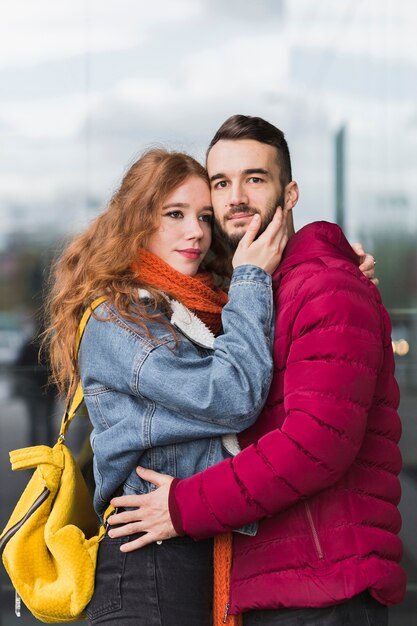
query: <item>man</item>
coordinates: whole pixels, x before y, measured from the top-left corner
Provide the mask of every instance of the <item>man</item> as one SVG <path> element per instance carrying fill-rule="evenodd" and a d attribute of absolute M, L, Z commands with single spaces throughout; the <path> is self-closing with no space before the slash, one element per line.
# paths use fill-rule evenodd
<path fill-rule="evenodd" d="M 179 480 L 138 468 L 139 475 L 160 487 L 151 494 L 134 497 L 137 510 L 116 515 L 113 523 L 131 522 L 129 531 L 148 531 L 125 547 L 129 550 L 182 533 L 200 539 L 224 533 L 259 520 L 257 536 L 234 535 L 230 596 L 226 614 L 244 613 L 244 624 L 365 625 L 387 623 L 387 606 L 403 599 L 406 578 L 399 564 L 402 550 L 398 534 L 401 522 L 397 507 L 400 495 L 398 475 L 402 463 L 397 445 L 401 430 L 398 414 L 398 388 L 394 378 L 389 319 L 375 287 L 359 272 L 357 257 L 337 226 L 324 222 L 313 223 L 294 233 L 291 212 L 298 200 L 298 186 L 292 178 L 289 150 L 282 132 L 261 118 L 234 116 L 224 123 L 209 145 L 207 164 L 217 225 L 225 240 L 235 248 L 255 213 L 261 214 L 264 229 L 279 205 L 290 211 L 289 224 L 290 238 L 281 264 L 273 276 L 276 315 L 274 351 L 275 371 L 268 400 L 257 422 L 238 438 L 243 449 L 238 455 L 187 479 Z M 133 506 L 128 496 L 113 499 L 116 505 Z M 113 537 L 127 531 L 113 529 Z"/>

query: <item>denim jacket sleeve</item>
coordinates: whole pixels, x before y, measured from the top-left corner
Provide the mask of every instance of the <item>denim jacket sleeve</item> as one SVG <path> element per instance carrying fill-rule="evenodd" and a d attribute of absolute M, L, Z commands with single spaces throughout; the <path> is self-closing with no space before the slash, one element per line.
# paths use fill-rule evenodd
<path fill-rule="evenodd" d="M 187 341 L 181 340 L 178 350 L 170 350 L 163 346 L 156 347 L 147 354 L 144 360 L 140 354 L 134 366 L 136 372 L 132 387 L 132 393 L 156 401 L 171 411 L 201 421 L 221 425 L 221 434 L 227 432 L 239 432 L 254 422 L 263 405 L 268 393 L 273 367 L 271 351 L 273 315 L 271 276 L 256 266 L 244 265 L 235 269 L 231 281 L 228 304 L 224 307 L 222 316 L 223 332 L 214 342 L 214 351 L 210 351 L 196 359 L 196 346 Z"/>

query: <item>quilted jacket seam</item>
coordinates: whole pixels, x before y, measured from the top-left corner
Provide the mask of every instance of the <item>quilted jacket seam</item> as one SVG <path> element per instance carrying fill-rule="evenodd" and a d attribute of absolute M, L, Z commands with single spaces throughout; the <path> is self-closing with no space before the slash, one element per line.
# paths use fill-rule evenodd
<path fill-rule="evenodd" d="M 275 478 L 279 480 L 283 483 L 299 498 L 303 497 L 299 490 L 283 477 L 277 473 L 275 468 L 261 449 L 258 442 L 254 443 L 255 450 L 258 455 Z M 286 437 L 286 432 L 282 434 Z"/>
<path fill-rule="evenodd" d="M 381 561 L 387 561 L 398 565 L 398 562 L 393 558 L 389 558 L 388 555 L 383 556 L 378 553 L 373 551 L 361 556 L 355 555 L 350 555 L 329 561 L 325 560 L 322 567 L 316 568 L 312 566 L 306 566 L 302 568 L 297 566 L 278 569 L 273 569 L 263 570 L 255 574 L 249 575 L 242 578 L 233 580 L 233 585 L 241 585 L 245 584 L 249 581 L 263 576 L 280 575 L 296 571 L 299 576 L 305 573 L 310 577 L 312 573 L 324 569 L 328 569 L 335 565 L 349 561 L 358 561 L 360 564 L 372 558 L 377 558 Z"/>
<path fill-rule="evenodd" d="M 242 496 L 251 504 L 256 506 L 262 512 L 263 516 L 270 516 L 270 512 L 265 509 L 256 499 L 254 499 L 244 484 L 240 479 L 238 475 L 235 470 L 233 461 L 232 459 L 231 467 L 235 480 L 240 490 Z"/>
<path fill-rule="evenodd" d="M 362 403 L 356 400 L 352 400 L 350 397 L 328 391 L 322 391 L 324 390 L 317 391 L 306 388 L 308 389 L 297 390 L 289 393 L 285 396 L 288 398 L 294 395 L 299 396 L 303 396 L 307 395 L 311 397 L 312 395 L 323 398 L 331 398 L 338 401 L 338 402 L 342 402 L 346 405 L 353 408 L 364 410 L 369 410 L 369 403 Z"/>
<path fill-rule="evenodd" d="M 353 443 L 351 441 L 344 431 L 339 429 L 332 425 L 327 423 L 320 419 L 316 416 L 307 411 L 299 409 L 291 409 L 287 411 L 287 418 L 293 413 L 302 414 L 306 415 L 321 427 L 331 432 L 336 435 L 341 439 L 349 443 Z"/>
<path fill-rule="evenodd" d="M 292 366 L 296 363 L 319 363 L 336 364 L 345 365 L 356 368 L 360 370 L 365 371 L 372 373 L 376 375 L 378 371 L 377 368 L 372 367 L 363 363 L 345 358 L 322 358 L 314 356 L 300 359 L 296 361 L 290 362 Z"/>
<path fill-rule="evenodd" d="M 320 459 L 314 455 L 286 432 L 282 431 L 283 435 L 284 435 L 296 446 L 298 450 L 308 458 L 325 469 L 329 474 L 333 475 L 337 471 L 333 468 L 332 468 L 326 463 L 321 459 Z"/>

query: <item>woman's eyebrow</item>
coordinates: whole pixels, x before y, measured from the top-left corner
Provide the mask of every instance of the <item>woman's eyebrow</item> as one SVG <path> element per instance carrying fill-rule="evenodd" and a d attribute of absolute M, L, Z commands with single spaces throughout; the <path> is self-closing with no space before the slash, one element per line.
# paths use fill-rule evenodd
<path fill-rule="evenodd" d="M 188 208 L 191 206 L 187 203 L 170 203 L 162 206 L 162 210 L 164 210 L 172 208 Z M 213 212 L 213 207 L 210 205 L 206 205 L 208 206 L 203 206 L 201 210 L 207 210 Z"/>
<path fill-rule="evenodd" d="M 189 204 L 185 203 L 171 203 L 164 205 L 162 208 L 163 210 L 169 208 L 188 208 L 189 206 Z"/>

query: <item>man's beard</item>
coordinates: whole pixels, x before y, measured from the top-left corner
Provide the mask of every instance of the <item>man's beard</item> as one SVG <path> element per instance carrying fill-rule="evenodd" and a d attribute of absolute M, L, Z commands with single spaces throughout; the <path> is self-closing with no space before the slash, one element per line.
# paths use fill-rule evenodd
<path fill-rule="evenodd" d="M 261 215 L 262 220 L 260 228 L 256 236 L 256 238 L 263 233 L 275 215 L 276 209 L 278 206 L 283 207 L 284 203 L 284 197 L 282 194 L 274 204 L 267 208 L 263 216 L 257 208 L 246 205 L 239 205 L 230 210 L 223 218 L 223 222 L 236 213 L 248 213 L 252 215 L 257 214 Z M 219 238 L 227 247 L 230 251 L 235 251 L 239 243 L 246 231 L 243 227 L 239 229 L 239 231 L 229 235 L 224 229 L 223 226 L 217 218 L 215 218 L 215 227 L 214 236 Z"/>

